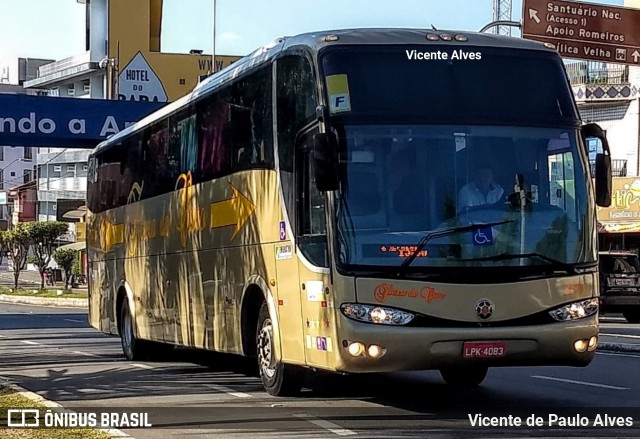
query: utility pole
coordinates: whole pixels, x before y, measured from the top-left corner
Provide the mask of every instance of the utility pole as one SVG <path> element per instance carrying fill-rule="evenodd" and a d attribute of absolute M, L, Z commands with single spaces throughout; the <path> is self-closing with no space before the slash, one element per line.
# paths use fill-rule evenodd
<path fill-rule="evenodd" d="M 493 0 L 493 22 L 502 21 L 511 21 L 512 13 L 512 0 Z M 501 35 L 511 36 L 511 26 L 498 25 L 496 29 L 495 33 Z"/>
<path fill-rule="evenodd" d="M 216 0 L 213 0 L 213 15 L 212 19 L 213 25 L 212 50 L 212 63 L 211 74 L 215 73 L 216 69 Z"/>

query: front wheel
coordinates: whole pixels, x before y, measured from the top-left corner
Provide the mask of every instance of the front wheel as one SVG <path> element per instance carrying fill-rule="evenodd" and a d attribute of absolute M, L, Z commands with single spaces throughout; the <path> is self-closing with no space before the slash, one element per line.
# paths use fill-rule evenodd
<path fill-rule="evenodd" d="M 449 385 L 457 387 L 466 387 L 466 388 L 479 386 L 485 379 L 488 371 L 488 367 L 474 367 L 472 368 L 457 368 L 441 369 L 440 373 L 444 381 Z"/>
<path fill-rule="evenodd" d="M 623 315 L 627 321 L 627 322 L 632 323 L 640 323 L 640 309 L 636 309 L 632 310 L 623 312 Z"/>
<path fill-rule="evenodd" d="M 302 387 L 302 377 L 300 371 L 293 366 L 285 364 L 276 360 L 274 342 L 273 326 L 266 303 L 263 303 L 259 314 L 256 337 L 257 357 L 260 376 L 265 389 L 270 395 L 277 396 L 288 396 L 298 394 Z"/>

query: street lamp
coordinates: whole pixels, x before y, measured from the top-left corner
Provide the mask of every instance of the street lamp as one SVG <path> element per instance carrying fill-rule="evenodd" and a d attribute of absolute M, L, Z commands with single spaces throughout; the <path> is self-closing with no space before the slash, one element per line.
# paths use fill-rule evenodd
<path fill-rule="evenodd" d="M 106 76 L 107 80 L 108 90 L 107 99 L 113 99 L 117 98 L 118 94 L 118 83 L 117 79 L 118 71 L 118 67 L 117 58 L 112 58 L 106 57 L 100 60 L 98 64 L 100 68 L 106 71 Z"/>

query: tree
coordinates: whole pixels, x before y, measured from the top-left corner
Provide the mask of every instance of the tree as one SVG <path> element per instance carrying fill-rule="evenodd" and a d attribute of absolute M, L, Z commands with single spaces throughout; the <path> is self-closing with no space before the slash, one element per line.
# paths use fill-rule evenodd
<path fill-rule="evenodd" d="M 53 258 L 58 265 L 64 270 L 65 276 L 65 289 L 69 289 L 69 281 L 71 276 L 71 272 L 75 262 L 77 259 L 77 251 L 72 249 L 57 249 L 53 254 Z"/>
<path fill-rule="evenodd" d="M 13 265 L 14 277 L 14 288 L 17 289 L 20 272 L 25 263 L 31 243 L 31 237 L 27 230 L 25 223 L 18 223 L 12 230 L 5 232 L 4 236 L 5 238 L 6 248 L 8 252 L 8 257 L 11 261 Z"/>
<path fill-rule="evenodd" d="M 68 231 L 68 223 L 62 222 L 54 222 L 39 221 L 26 223 L 26 230 L 31 239 L 35 256 L 38 261 L 38 267 L 41 278 L 41 289 L 44 289 L 44 271 L 48 266 L 53 255 L 55 241 L 57 240 Z"/>

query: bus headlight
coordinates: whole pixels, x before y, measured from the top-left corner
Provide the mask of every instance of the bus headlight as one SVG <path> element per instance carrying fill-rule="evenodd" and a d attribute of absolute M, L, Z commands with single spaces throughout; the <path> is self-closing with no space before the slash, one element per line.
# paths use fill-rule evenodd
<path fill-rule="evenodd" d="M 378 324 L 393 325 L 405 325 L 409 323 L 414 319 L 415 315 L 411 313 L 393 308 L 387 307 L 358 304 L 348 304 L 341 304 L 341 310 L 346 317 L 359 321 Z"/>
<path fill-rule="evenodd" d="M 591 316 L 598 312 L 598 298 L 592 298 L 571 303 L 550 311 L 549 314 L 557 321 L 567 321 L 579 319 Z"/>

